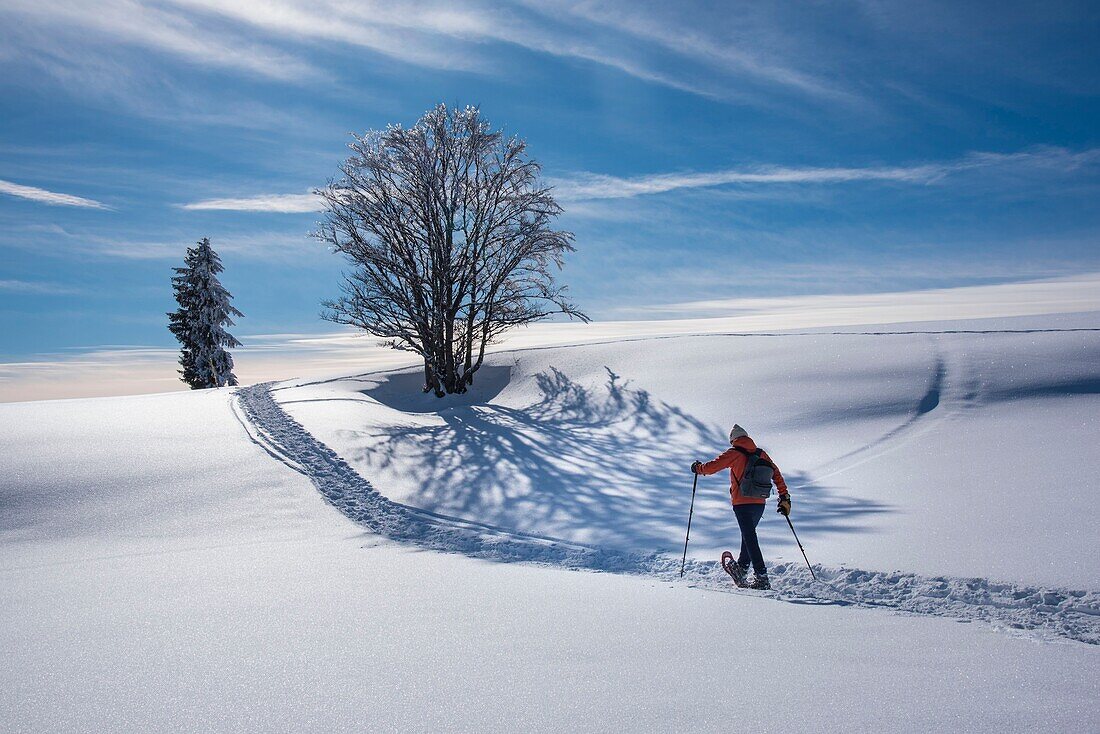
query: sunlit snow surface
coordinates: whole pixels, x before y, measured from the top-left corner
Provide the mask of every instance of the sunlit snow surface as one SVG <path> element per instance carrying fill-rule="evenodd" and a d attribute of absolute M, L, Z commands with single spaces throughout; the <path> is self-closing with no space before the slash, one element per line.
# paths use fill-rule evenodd
<path fill-rule="evenodd" d="M 1100 334 L 1082 317 L 1064 319 L 1062 330 L 1035 331 L 1034 321 L 1002 320 L 862 329 L 858 332 L 650 337 L 492 354 L 470 394 L 439 399 L 419 392 L 420 371 L 370 373 L 352 378 L 281 384 L 273 392 L 286 411 L 391 499 L 431 511 L 517 530 L 618 549 L 667 552 L 681 548 L 692 459 L 708 459 L 725 449 L 729 426 L 739 422 L 772 454 L 791 486 L 797 524 L 820 562 L 1045 585 L 1093 586 L 1099 575 L 1100 514 L 1088 511 L 1100 465 Z M 702 479 L 693 528 L 693 555 L 713 559 L 737 537 L 725 475 Z M 769 511 L 761 530 L 768 557 L 801 560 L 782 519 Z"/>
<path fill-rule="evenodd" d="M 1087 731 L 1099 728 L 1100 647 L 1085 642 L 1095 627 L 1098 519 L 1094 506 L 1100 341 L 1094 316 L 1034 319 L 949 324 L 947 329 L 992 333 L 823 334 L 634 338 L 495 354 L 470 395 L 442 401 L 413 392 L 416 374 L 382 373 L 269 388 L 0 406 L 0 649 L 3 655 L 0 727 L 6 730 L 733 730 Z M 700 482 L 686 581 L 676 579 L 690 492 L 689 463 L 720 451 L 733 421 L 746 426 L 783 467 L 795 498 L 794 521 L 824 583 L 811 585 L 785 524 L 769 509 L 760 530 L 780 589 L 770 597 L 730 591 L 711 563 L 737 540 L 722 476 Z M 943 324 L 882 331 L 944 331 Z"/>

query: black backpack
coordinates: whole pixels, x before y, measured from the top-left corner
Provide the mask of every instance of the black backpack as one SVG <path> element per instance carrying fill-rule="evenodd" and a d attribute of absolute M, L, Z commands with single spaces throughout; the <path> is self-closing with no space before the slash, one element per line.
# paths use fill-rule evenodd
<path fill-rule="evenodd" d="M 739 483 L 740 494 L 745 497 L 763 499 L 769 498 L 772 490 L 772 480 L 775 467 L 768 461 L 762 457 L 762 449 L 757 448 L 754 453 L 738 446 L 734 446 L 735 449 L 747 457 L 747 463 Z"/>

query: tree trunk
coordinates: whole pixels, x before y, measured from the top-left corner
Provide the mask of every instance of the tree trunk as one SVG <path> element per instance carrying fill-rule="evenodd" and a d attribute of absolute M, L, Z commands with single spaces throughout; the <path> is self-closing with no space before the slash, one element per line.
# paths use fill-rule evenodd
<path fill-rule="evenodd" d="M 429 361 L 425 358 L 424 365 L 425 384 L 422 392 L 435 392 L 438 397 L 442 395 L 439 388 L 438 379 Z"/>

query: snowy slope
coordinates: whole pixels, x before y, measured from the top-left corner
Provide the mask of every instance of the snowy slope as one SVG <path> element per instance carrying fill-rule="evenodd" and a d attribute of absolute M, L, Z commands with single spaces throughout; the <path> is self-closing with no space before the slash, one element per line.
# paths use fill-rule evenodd
<path fill-rule="evenodd" d="M 1099 574 L 1100 514 L 1091 511 L 1100 459 L 1094 448 L 1100 429 L 1100 331 L 1084 328 L 1079 317 L 1063 317 L 1065 331 L 1017 331 L 1023 325 L 1012 320 L 970 323 L 991 333 L 958 333 L 959 324 L 928 324 L 876 333 L 653 337 L 493 354 L 470 395 L 440 400 L 415 393 L 418 372 L 374 373 L 354 378 L 280 387 L 275 393 L 288 412 L 391 499 L 443 514 L 604 547 L 673 552 L 681 546 L 692 458 L 708 459 L 724 449 L 728 427 L 735 421 L 747 427 L 783 468 L 795 499 L 795 520 L 816 560 L 826 564 L 1093 589 Z M 712 559 L 737 537 L 723 477 L 704 478 L 693 530 L 694 555 Z M 766 554 L 774 559 L 799 560 L 783 521 L 768 512 L 762 529 Z"/>
<path fill-rule="evenodd" d="M 1002 625 L 891 613 L 820 596 L 782 600 L 715 591 L 708 563 L 733 532 L 719 477 L 707 480 L 697 509 L 690 581 L 679 583 L 653 552 L 679 549 L 687 497 L 684 465 L 707 449 L 718 451 L 732 414 L 759 435 L 791 476 L 798 524 L 813 558 L 832 568 L 909 569 L 924 579 L 941 573 L 1096 591 L 1095 514 L 1090 507 L 1095 460 L 1087 443 L 1063 445 L 1075 432 L 1096 435 L 1095 332 L 1036 335 L 707 337 L 616 343 L 495 355 L 473 394 L 448 407 L 405 391 L 409 378 L 390 373 L 291 388 L 0 405 L 0 729 L 15 731 L 164 730 L 730 730 L 783 731 L 814 730 L 1090 731 L 1099 728 L 1100 648 L 1055 635 L 1006 632 Z M 1021 427 L 1056 459 L 1064 485 L 1022 514 L 1004 508 L 1029 498 L 1009 476 Z M 970 454 L 979 470 L 926 498 L 911 458 L 938 447 Z M 986 543 L 1011 552 L 1020 538 L 998 538 L 997 525 L 1018 516 L 1041 528 L 1033 548 L 1052 551 L 1051 563 L 1000 564 Z M 791 559 L 793 548 L 769 512 L 765 529 L 770 557 Z M 595 553 L 604 568 L 619 558 L 628 574 L 570 572 L 554 566 L 583 565 Z M 547 549 L 541 566 L 488 561 L 532 546 Z M 1082 552 L 1073 566 L 1056 541 Z M 595 549 L 548 541 L 547 537 L 597 544 Z M 920 498 L 950 506 L 941 518 Z M 1076 496 L 1079 513 L 1062 512 Z"/>

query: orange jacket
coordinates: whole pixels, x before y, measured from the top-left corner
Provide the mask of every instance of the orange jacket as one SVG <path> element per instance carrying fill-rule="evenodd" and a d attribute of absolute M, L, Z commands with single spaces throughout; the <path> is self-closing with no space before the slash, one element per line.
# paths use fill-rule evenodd
<path fill-rule="evenodd" d="M 740 481 L 748 461 L 748 457 L 732 447 L 713 460 L 705 463 L 699 467 L 699 473 L 703 475 L 712 475 L 726 468 L 730 469 L 731 487 L 730 492 L 732 505 L 759 504 L 765 504 L 765 500 L 761 498 L 745 497 L 741 495 L 739 488 Z M 753 453 L 758 448 L 751 437 L 744 436 L 737 438 L 732 445 Z M 788 493 L 785 481 L 777 465 L 773 473 L 773 480 L 781 496 Z M 766 452 L 762 452 L 762 458 L 768 461 L 775 466 Z"/>

